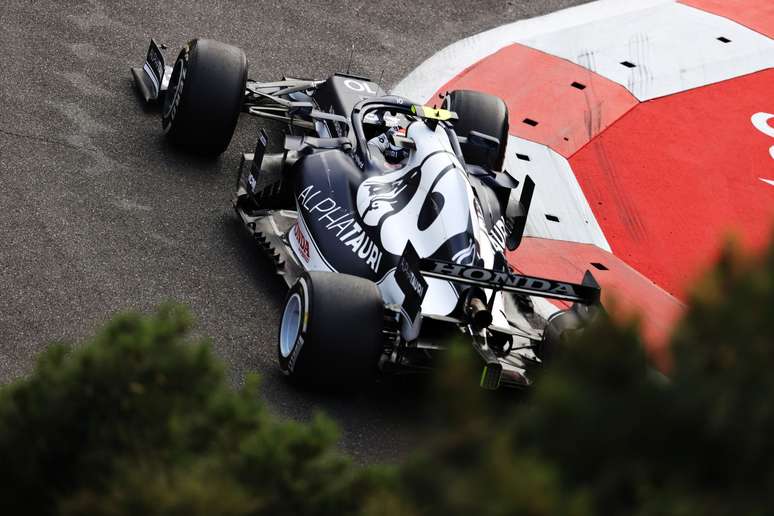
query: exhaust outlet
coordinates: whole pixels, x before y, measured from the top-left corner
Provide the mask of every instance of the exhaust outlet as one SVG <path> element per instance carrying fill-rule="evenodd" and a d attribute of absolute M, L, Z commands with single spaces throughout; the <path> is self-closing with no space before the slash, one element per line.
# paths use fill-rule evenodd
<path fill-rule="evenodd" d="M 465 312 L 472 326 L 477 329 L 483 329 L 489 327 L 493 320 L 491 312 L 487 308 L 484 302 L 479 297 L 473 296 L 466 305 Z"/>

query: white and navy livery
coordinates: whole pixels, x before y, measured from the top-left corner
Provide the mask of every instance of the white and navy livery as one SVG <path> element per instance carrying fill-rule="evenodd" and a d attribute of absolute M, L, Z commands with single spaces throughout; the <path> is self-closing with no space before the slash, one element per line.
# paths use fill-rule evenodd
<path fill-rule="evenodd" d="M 268 136 L 261 130 L 254 152 L 242 155 L 233 207 L 250 234 L 272 258 L 277 271 L 291 287 L 280 324 L 277 359 L 286 375 L 319 384 L 353 385 L 375 371 L 415 371 L 430 368 L 437 353 L 459 341 L 469 341 L 485 363 L 480 385 L 493 389 L 502 384 L 529 385 L 528 368 L 544 359 L 566 331 L 586 320 L 599 304 L 599 288 L 589 273 L 581 285 L 514 274 L 503 253 L 518 249 L 535 184 L 527 177 L 520 197 L 513 194 L 519 183 L 502 168 L 508 124 L 507 109 L 501 99 L 470 90 L 447 93 L 441 109 L 419 105 L 403 97 L 386 95 L 378 85 L 363 78 L 339 73 L 323 81 L 286 79 L 268 84 L 246 79 L 247 62 L 240 50 L 210 40 L 194 40 L 185 46 L 170 73 L 156 44 L 152 42 L 145 68 L 133 71 L 140 90 L 147 101 L 164 101 L 164 127 L 173 142 L 215 155 L 226 148 L 240 111 L 287 124 L 282 152 L 266 153 Z M 546 322 L 532 308 L 533 296 L 575 303 Z M 212 76 L 212 61 L 221 61 L 220 76 Z M 223 103 L 213 109 L 212 98 Z"/>

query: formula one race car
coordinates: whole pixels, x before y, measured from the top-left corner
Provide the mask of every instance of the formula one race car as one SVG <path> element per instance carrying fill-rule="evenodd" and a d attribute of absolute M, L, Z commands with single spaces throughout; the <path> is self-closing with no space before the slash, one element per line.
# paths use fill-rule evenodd
<path fill-rule="evenodd" d="M 493 389 L 501 385 L 529 385 L 529 368 L 540 365 L 561 340 L 564 332 L 581 327 L 597 310 L 601 290 L 588 271 L 581 285 L 513 273 L 504 254 L 520 245 L 535 184 L 527 175 L 517 196 L 518 181 L 502 169 L 508 128 L 508 110 L 500 98 L 473 91 L 454 91 L 445 95 L 441 108 L 425 106 L 385 92 L 369 79 L 341 73 L 320 81 L 292 79 L 263 83 L 246 79 L 247 61 L 242 50 L 210 40 L 196 39 L 184 46 L 173 67 L 166 67 L 159 47 L 152 41 L 144 67 L 133 69 L 136 84 L 147 101 L 161 101 L 163 129 L 175 143 L 212 155 L 226 150 L 241 112 L 285 123 L 287 127 L 282 153 L 266 153 L 268 134 L 260 130 L 254 152 L 243 154 L 233 202 L 238 217 L 290 287 L 280 324 L 277 350 L 279 365 L 285 375 L 316 384 L 352 386 L 378 372 L 425 371 L 445 348 L 466 340 L 484 361 L 481 387 Z M 535 296 L 574 303 L 545 321 L 532 308 Z"/>

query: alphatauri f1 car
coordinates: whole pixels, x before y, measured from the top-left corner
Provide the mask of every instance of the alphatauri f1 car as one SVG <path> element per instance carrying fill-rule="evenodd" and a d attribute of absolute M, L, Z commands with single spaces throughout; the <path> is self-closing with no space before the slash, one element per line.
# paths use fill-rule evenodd
<path fill-rule="evenodd" d="M 474 91 L 447 92 L 440 107 L 429 107 L 399 96 L 386 94 L 377 83 L 351 74 L 335 74 L 324 80 L 285 79 L 262 83 L 247 78 L 247 60 L 242 50 L 213 40 L 195 39 L 185 45 L 172 66 L 166 66 L 161 48 L 152 40 L 143 67 L 132 69 L 136 85 L 147 102 L 160 102 L 163 129 L 173 142 L 199 153 L 218 155 L 227 148 L 241 112 L 281 122 L 286 126 L 282 152 L 267 153 L 268 134 L 260 129 L 253 152 L 243 153 L 236 179 L 233 206 L 239 219 L 290 287 L 280 323 L 277 350 L 279 366 L 286 375 L 318 385 L 354 385 L 379 371 L 396 373 L 427 370 L 447 347 L 466 341 L 480 356 L 484 365 L 480 383 L 483 388 L 530 384 L 530 369 L 541 364 L 569 330 L 578 329 L 597 309 L 601 290 L 589 272 L 580 284 L 515 274 L 504 254 L 519 248 L 535 184 L 528 175 L 521 183 L 502 169 L 509 123 L 507 108 L 500 98 Z M 534 309 L 534 297 L 567 301 L 572 306 L 544 320 Z"/>

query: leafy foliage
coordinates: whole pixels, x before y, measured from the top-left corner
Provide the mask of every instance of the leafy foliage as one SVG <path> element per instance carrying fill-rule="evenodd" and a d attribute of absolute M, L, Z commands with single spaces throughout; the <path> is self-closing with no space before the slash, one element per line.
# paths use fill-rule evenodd
<path fill-rule="evenodd" d="M 185 335 L 192 321 L 180 307 L 166 306 L 151 318 L 132 314 L 117 316 L 95 340 L 71 352 L 62 345 L 52 346 L 41 358 L 31 377 L 4 388 L 0 394 L 0 500 L 6 506 L 3 514 L 38 514 L 60 512 L 66 514 L 341 514 L 356 509 L 366 476 L 335 448 L 337 432 L 330 421 L 320 416 L 308 424 L 282 422 L 268 415 L 258 396 L 257 382 L 253 377 L 238 394 L 227 387 L 222 367 L 212 356 L 206 342 L 186 342 Z"/>
<path fill-rule="evenodd" d="M 213 358 L 207 342 L 194 342 L 186 336 L 192 321 L 182 308 L 167 305 L 151 316 L 128 314 L 117 317 L 92 341 L 73 349 L 53 344 L 30 376 L 0 390 L 0 510 L 4 514 L 226 514 L 522 514 L 526 515 L 657 514 L 690 515 L 768 514 L 774 506 L 774 317 L 774 246 L 760 260 L 742 259 L 727 251 L 714 271 L 694 290 L 688 314 L 676 330 L 672 342 L 673 365 L 668 380 L 651 368 L 640 341 L 636 323 L 621 325 L 602 318 L 572 341 L 545 370 L 534 387 L 515 400 L 512 395 L 492 396 L 473 387 L 475 360 L 468 359 L 464 345 L 452 350 L 432 402 L 438 429 L 424 447 L 399 467 L 359 467 L 336 448 L 337 429 L 322 415 L 309 423 L 280 421 L 268 414 L 258 395 L 258 381 L 252 377 L 239 392 L 228 388 L 221 365 Z"/>

